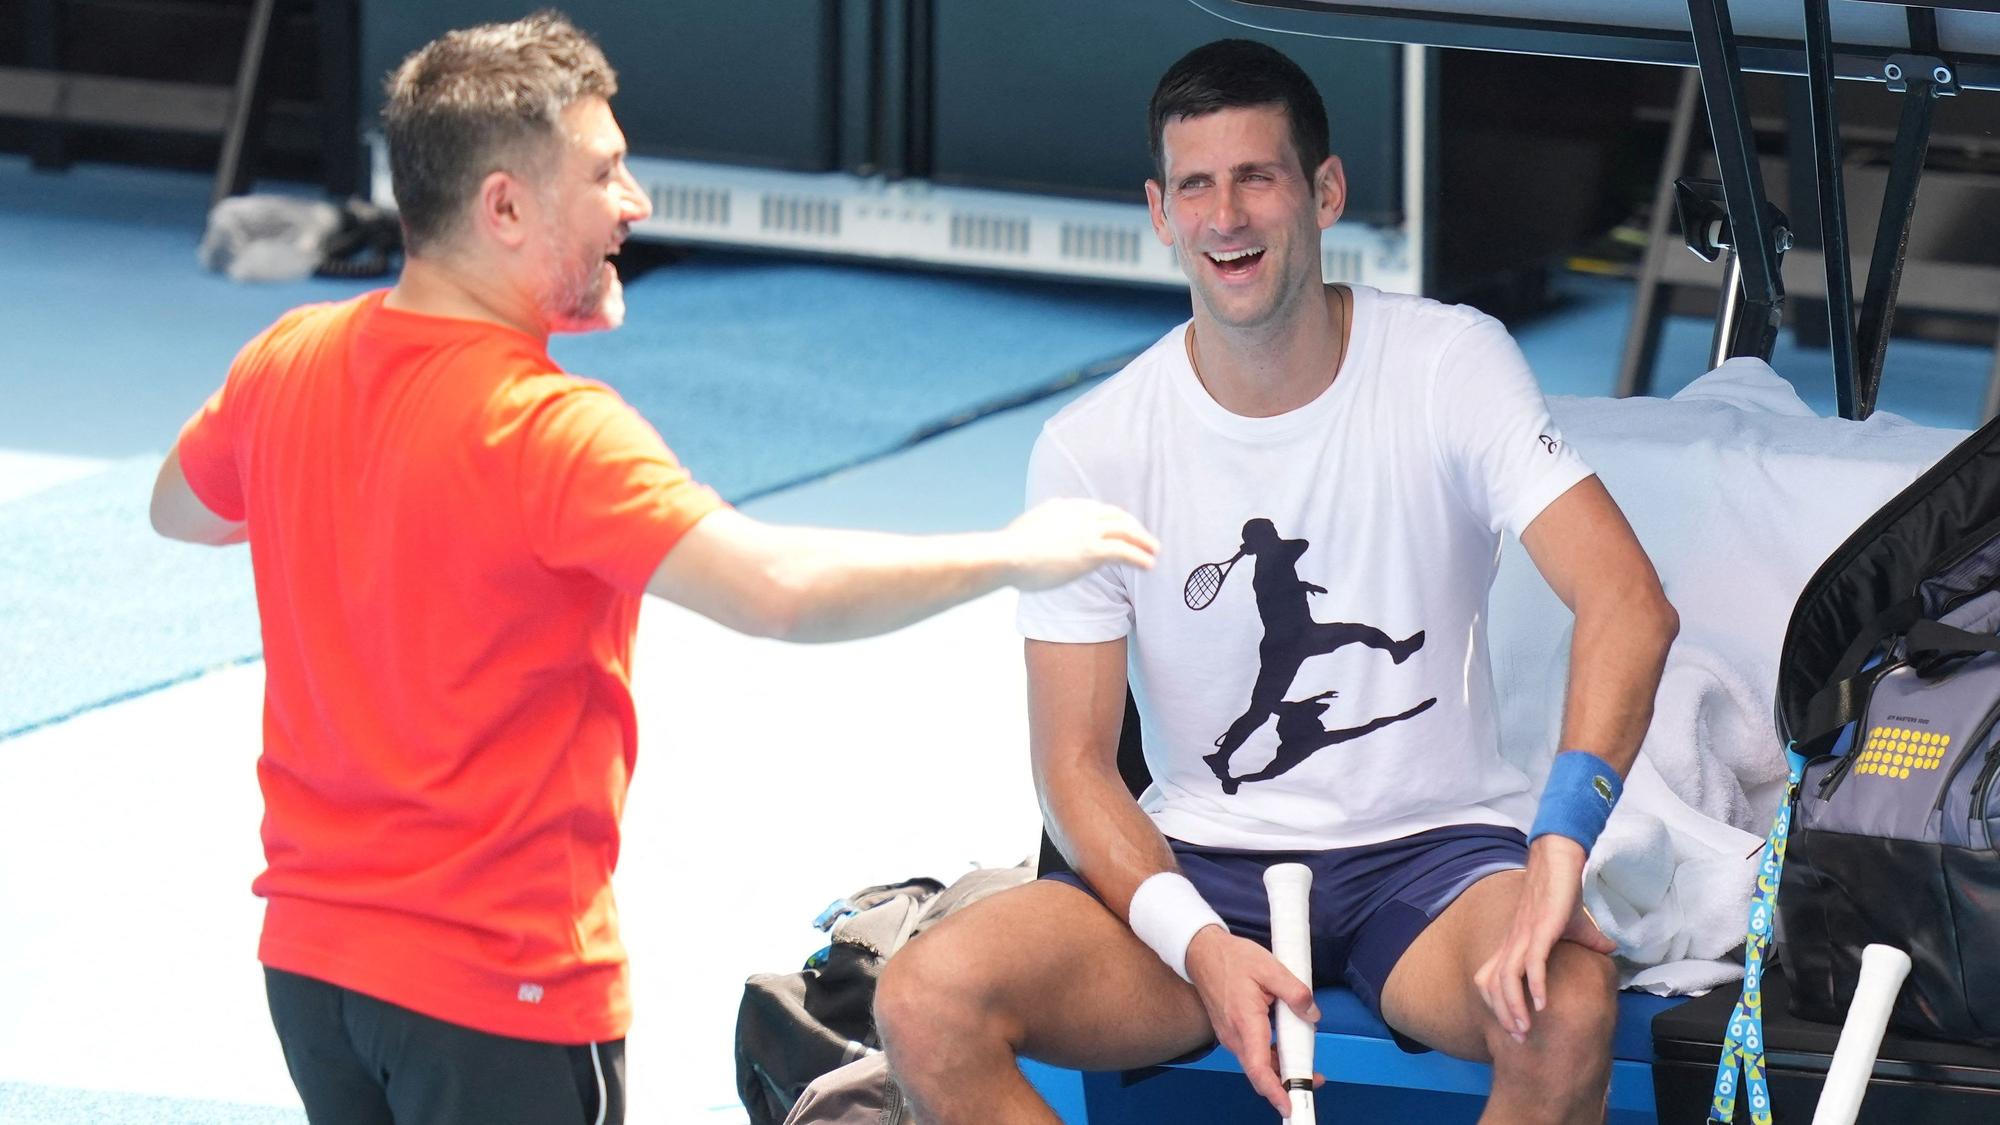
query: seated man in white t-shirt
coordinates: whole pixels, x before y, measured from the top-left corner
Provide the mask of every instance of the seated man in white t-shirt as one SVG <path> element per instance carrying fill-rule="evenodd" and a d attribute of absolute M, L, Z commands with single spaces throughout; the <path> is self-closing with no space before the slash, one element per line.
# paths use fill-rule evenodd
<path fill-rule="evenodd" d="M 1579 905 L 1583 865 L 1644 734 L 1677 618 L 1621 512 L 1554 427 L 1523 357 L 1501 324 L 1471 309 L 1321 280 L 1320 233 L 1340 216 L 1346 188 L 1318 94 L 1297 66 L 1272 48 L 1235 39 L 1194 50 L 1165 74 L 1150 107 L 1158 178 L 1146 185 L 1155 228 L 1191 280 L 1193 318 L 1047 423 L 1031 459 L 1029 497 L 1088 496 L 1127 507 L 1161 536 L 1160 566 L 1110 569 L 1062 589 L 1023 597 L 1034 773 L 1052 837 L 1074 869 L 968 907 L 890 960 L 875 1005 L 893 1069 L 925 1124 L 1056 1121 L 1014 1065 L 1017 1054 L 1087 1070 L 1154 1065 L 1220 1040 L 1281 1114 L 1290 1106 L 1270 1051 L 1270 1005 L 1279 1001 L 1314 1019 L 1311 991 L 1270 956 L 1262 869 L 1277 861 L 1311 865 L 1315 975 L 1350 985 L 1406 1044 L 1494 1064 L 1488 1121 L 1601 1121 L 1616 1011 L 1610 945 Z M 1500 756 L 1484 621 L 1502 534 L 1513 532 L 1576 618 L 1562 748 L 1542 794 Z M 1135 803 L 1114 761 L 1128 685 L 1139 707 L 1151 786 Z"/>

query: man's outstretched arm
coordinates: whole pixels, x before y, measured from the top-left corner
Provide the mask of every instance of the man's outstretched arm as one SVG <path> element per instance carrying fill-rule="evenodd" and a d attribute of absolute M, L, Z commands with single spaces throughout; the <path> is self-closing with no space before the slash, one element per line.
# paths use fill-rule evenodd
<path fill-rule="evenodd" d="M 702 518 L 664 558 L 646 589 L 741 632 L 798 641 L 833 641 L 886 633 L 1006 585 L 1034 591 L 1064 584 L 1104 565 L 1152 566 L 1158 543 L 1132 516 L 1117 508 L 1086 499 L 1047 501 L 994 532 L 920 536 L 772 525 L 725 508 Z"/>
<path fill-rule="evenodd" d="M 1628 773 L 1649 725 L 1660 677 L 1679 624 L 1651 563 L 1613 499 L 1594 475 L 1580 482 L 1546 508 L 1524 531 L 1521 542 L 1552 589 L 1576 615 L 1560 748 L 1593 754 L 1621 778 Z M 1607 954 L 1614 946 L 1582 913 L 1579 900 L 1587 850 L 1574 838 L 1549 832 L 1531 840 L 1524 892 L 1512 926 L 1495 955 L 1476 973 L 1477 985 L 1504 1028 L 1520 1039 L 1546 1001 L 1545 975 L 1549 951 L 1559 939 L 1575 940 Z M 1562 781 L 1552 775 L 1551 791 L 1543 795 L 1544 806 L 1565 796 L 1551 792 Z"/>
<path fill-rule="evenodd" d="M 1262 946 L 1229 933 L 1180 875 L 1166 841 L 1130 793 L 1117 769 L 1116 756 L 1126 697 L 1126 640 L 1091 644 L 1027 641 L 1030 735 L 1035 782 L 1051 837 L 1072 865 L 1111 909 L 1198 991 L 1217 1039 L 1237 1057 L 1252 1085 L 1284 1115 L 1291 1101 L 1275 1068 L 1271 1045 L 1271 1004 L 1280 1000 L 1308 1019 L 1318 1020 L 1310 986 L 1294 977 Z"/>

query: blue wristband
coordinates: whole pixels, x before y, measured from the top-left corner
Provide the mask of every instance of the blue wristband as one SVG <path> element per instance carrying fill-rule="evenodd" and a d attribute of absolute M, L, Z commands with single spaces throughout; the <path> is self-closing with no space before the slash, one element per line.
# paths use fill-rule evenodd
<path fill-rule="evenodd" d="M 1555 755 L 1541 798 L 1536 818 L 1529 832 L 1529 841 L 1546 834 L 1560 835 L 1576 841 L 1588 852 L 1592 849 L 1623 789 L 1620 775 L 1604 760 L 1587 751 L 1569 750 Z"/>

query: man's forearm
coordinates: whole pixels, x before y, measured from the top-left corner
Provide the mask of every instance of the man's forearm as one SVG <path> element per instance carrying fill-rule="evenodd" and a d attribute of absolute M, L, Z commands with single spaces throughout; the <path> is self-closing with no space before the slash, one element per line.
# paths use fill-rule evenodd
<path fill-rule="evenodd" d="M 790 604 L 784 638 L 807 642 L 843 640 L 890 631 L 1014 582 L 1016 574 L 1001 535 L 992 532 L 923 536 L 808 528 L 789 528 L 795 542 L 773 569 L 773 578 Z"/>
<path fill-rule="evenodd" d="M 1561 748 L 1586 750 L 1605 760 L 1622 775 L 1628 773 L 1651 722 L 1655 697 L 1668 651 L 1678 631 L 1678 616 L 1656 586 L 1608 595 L 1578 606 L 1571 651 Z"/>
<path fill-rule="evenodd" d="M 1116 773 L 1079 765 L 1058 775 L 1037 777 L 1047 826 L 1055 843 L 1076 870 L 1119 917 L 1127 917 L 1133 894 L 1145 880 L 1158 873 L 1177 869 L 1171 850 L 1149 816 L 1138 805 Z"/>

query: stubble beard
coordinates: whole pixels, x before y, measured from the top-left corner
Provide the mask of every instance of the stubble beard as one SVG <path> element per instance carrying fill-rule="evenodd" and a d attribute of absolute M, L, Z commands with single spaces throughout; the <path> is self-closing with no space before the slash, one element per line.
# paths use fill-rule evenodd
<path fill-rule="evenodd" d="M 554 331 L 567 332 L 585 332 L 613 329 L 622 325 L 625 315 L 622 285 L 609 262 L 600 260 L 594 268 L 580 267 L 559 278 L 543 302 Z"/>

